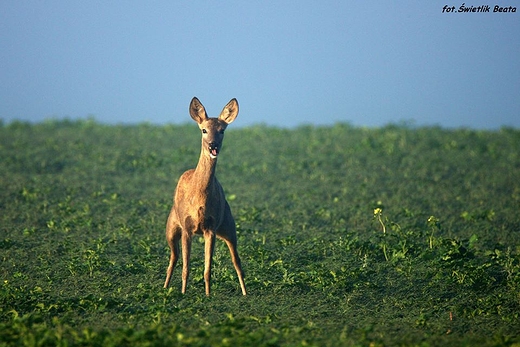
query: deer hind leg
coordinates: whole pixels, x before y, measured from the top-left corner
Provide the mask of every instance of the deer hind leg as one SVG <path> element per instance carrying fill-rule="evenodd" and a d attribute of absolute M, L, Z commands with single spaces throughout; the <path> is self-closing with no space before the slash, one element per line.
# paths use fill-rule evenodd
<path fill-rule="evenodd" d="M 225 241 L 230 251 L 231 259 L 237 274 L 243 295 L 247 295 L 244 279 L 244 273 L 242 269 L 241 262 L 240 258 L 238 254 L 237 247 L 236 237 L 234 238 L 236 239 L 232 240 L 225 239 Z"/>
<path fill-rule="evenodd" d="M 175 216 L 175 211 L 172 210 L 168 219 L 166 230 L 166 237 L 168 244 L 170 248 L 170 256 L 169 265 L 167 269 L 166 278 L 164 285 L 164 288 L 167 288 L 170 282 L 173 271 L 179 258 L 179 243 L 182 233 L 182 229 L 178 223 Z"/>
<path fill-rule="evenodd" d="M 243 272 L 240 258 L 238 254 L 237 245 L 236 226 L 230 210 L 229 206 L 226 201 L 226 209 L 224 221 L 220 228 L 217 235 L 225 241 L 230 251 L 231 259 L 237 274 L 240 284 L 243 296 L 247 294 L 244 279 L 244 272 Z"/>
<path fill-rule="evenodd" d="M 204 233 L 205 243 L 205 263 L 204 276 L 206 296 L 210 296 L 211 280 L 211 276 L 212 260 L 214 252 L 215 244 L 215 233 L 211 231 L 207 231 Z"/>

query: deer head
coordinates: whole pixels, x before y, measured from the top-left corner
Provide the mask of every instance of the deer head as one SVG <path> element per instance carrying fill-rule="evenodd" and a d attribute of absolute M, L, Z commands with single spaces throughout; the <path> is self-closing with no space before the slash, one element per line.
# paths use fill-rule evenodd
<path fill-rule="evenodd" d="M 222 143 L 224 136 L 224 132 L 227 126 L 234 121 L 237 116 L 239 108 L 237 100 L 233 99 L 224 107 L 218 118 L 209 118 L 204 107 L 198 98 L 194 97 L 190 104 L 190 114 L 193 120 L 197 122 L 202 134 L 202 150 L 204 155 L 208 155 L 212 159 L 216 159 L 222 147 Z"/>

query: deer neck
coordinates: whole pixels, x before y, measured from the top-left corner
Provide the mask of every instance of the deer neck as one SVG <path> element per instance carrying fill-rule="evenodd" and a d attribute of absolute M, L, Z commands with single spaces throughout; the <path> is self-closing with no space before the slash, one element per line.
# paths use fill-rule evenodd
<path fill-rule="evenodd" d="M 217 159 L 212 159 L 205 153 L 201 152 L 197 166 L 194 173 L 195 178 L 195 182 L 199 183 L 198 184 L 199 191 L 207 191 L 213 182 L 215 175 L 215 171 L 216 167 Z"/>

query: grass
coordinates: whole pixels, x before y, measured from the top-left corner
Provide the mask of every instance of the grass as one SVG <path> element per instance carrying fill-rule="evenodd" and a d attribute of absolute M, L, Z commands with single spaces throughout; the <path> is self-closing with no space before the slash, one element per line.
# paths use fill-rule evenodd
<path fill-rule="evenodd" d="M 498 131 L 452 130 L 434 127 L 414 129 L 400 124 L 366 130 L 343 124 L 326 127 L 304 126 L 291 130 L 261 126 L 228 130 L 217 171 L 237 222 L 239 249 L 246 275 L 247 297 L 243 297 L 225 244 L 218 240 L 214 259 L 212 296 L 205 298 L 203 280 L 203 243 L 194 242 L 188 294 L 180 295 L 180 268 L 176 268 L 170 289 L 162 289 L 169 254 L 163 231 L 177 180 L 182 172 L 196 164 L 200 149 L 200 135 L 195 124 L 154 126 L 148 124 L 109 126 L 90 121 L 52 121 L 36 124 L 17 122 L 0 125 L 0 261 L 0 346 L 163 346 L 399 346 L 520 346 L 520 217 L 520 131 L 506 127 Z"/>

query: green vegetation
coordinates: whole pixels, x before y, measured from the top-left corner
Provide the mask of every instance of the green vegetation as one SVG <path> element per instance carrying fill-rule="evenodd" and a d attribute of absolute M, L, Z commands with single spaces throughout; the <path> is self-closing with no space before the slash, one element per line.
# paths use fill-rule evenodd
<path fill-rule="evenodd" d="M 200 149 L 200 134 L 195 124 L 159 126 L 145 124 L 130 126 L 107 126 L 90 121 L 52 121 L 34 125 L 18 122 L 0 125 L 0 263 L 0 346 L 360 346 L 520 346 L 520 130 L 506 128 L 496 131 L 453 130 L 389 125 L 378 129 L 363 129 L 343 124 L 327 127 L 304 126 L 291 130 L 259 126 L 228 129 L 217 171 L 237 222 L 239 245 L 249 296 L 243 297 L 224 242 L 217 241 L 211 298 L 205 297 L 203 279 L 203 244 L 194 242 L 187 295 L 180 295 L 180 267 L 175 270 L 171 289 L 162 289 L 169 254 L 163 232 L 176 182 L 182 172 L 196 165 Z"/>

